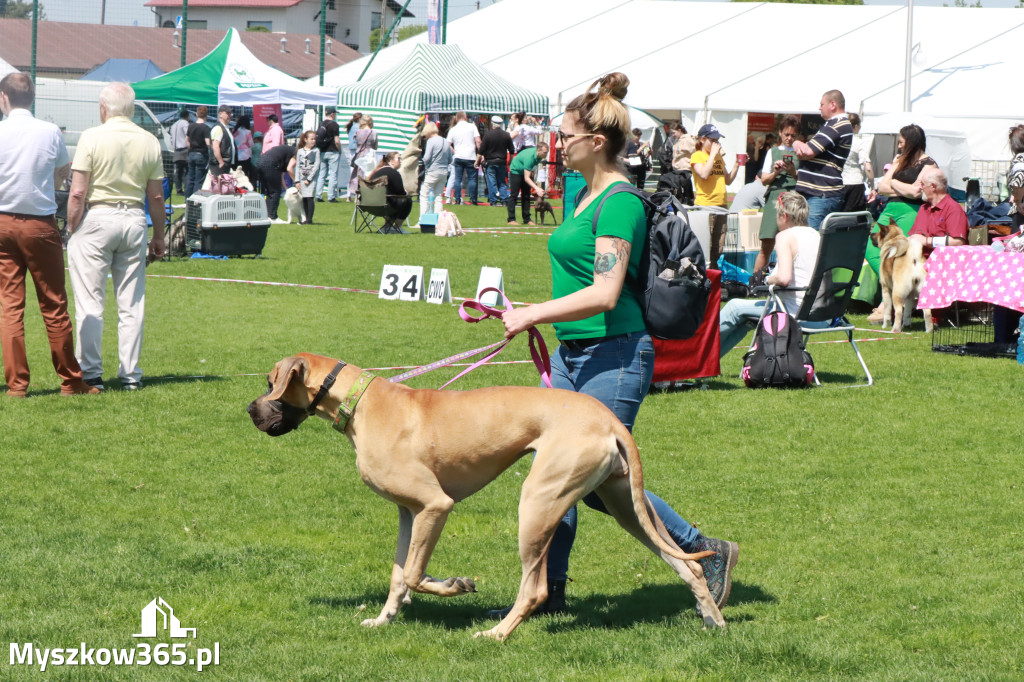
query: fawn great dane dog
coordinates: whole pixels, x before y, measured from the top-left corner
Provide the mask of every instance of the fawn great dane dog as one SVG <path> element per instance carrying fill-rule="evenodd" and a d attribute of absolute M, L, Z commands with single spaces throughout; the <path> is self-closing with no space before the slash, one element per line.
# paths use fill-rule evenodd
<path fill-rule="evenodd" d="M 714 552 L 685 553 L 674 544 L 645 495 L 639 452 L 629 432 L 608 408 L 594 398 L 566 390 L 526 387 L 492 387 L 461 392 L 414 389 L 376 378 L 354 366 L 319 355 L 302 353 L 279 361 L 268 376 L 269 391 L 252 402 L 247 409 L 256 427 L 274 437 L 288 433 L 313 414 L 330 421 L 352 441 L 361 478 L 377 494 L 398 505 L 400 519 L 397 551 L 391 575 L 389 596 L 379 616 L 361 623 L 370 627 L 388 624 L 410 600 L 410 591 L 447 597 L 476 591 L 473 580 L 461 576 L 438 580 L 426 574 L 428 562 L 454 504 L 483 488 L 526 453 L 535 452 L 532 467 L 522 486 L 519 510 L 519 550 L 523 568 L 518 596 L 509 614 L 493 628 L 473 635 L 503 640 L 547 598 L 546 557 L 555 529 L 566 512 L 585 495 L 595 490 L 618 523 L 674 569 L 695 594 L 706 627 L 725 627 L 724 619 L 711 597 L 698 560 Z"/>

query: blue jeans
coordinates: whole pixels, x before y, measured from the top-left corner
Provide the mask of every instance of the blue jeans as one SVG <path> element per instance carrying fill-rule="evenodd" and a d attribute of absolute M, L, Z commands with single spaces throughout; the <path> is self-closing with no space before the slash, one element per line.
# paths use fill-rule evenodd
<path fill-rule="evenodd" d="M 742 341 L 749 331 L 755 328 L 767 301 L 766 300 L 730 299 L 720 313 L 720 357 L 724 357 L 732 349 Z"/>
<path fill-rule="evenodd" d="M 809 206 L 808 226 L 816 230 L 820 230 L 821 225 L 827 214 L 841 210 L 843 203 L 845 197 L 841 194 L 834 197 L 825 197 L 809 196 L 805 197 Z"/>
<path fill-rule="evenodd" d="M 560 388 L 590 395 L 606 405 L 621 421 L 631 431 L 641 403 L 649 389 L 654 369 L 654 352 L 652 338 L 645 332 L 635 332 L 575 351 L 561 345 L 552 358 L 552 384 L 554 388 Z M 566 581 L 569 555 L 576 535 L 577 511 L 575 505 L 564 517 L 557 528 L 549 550 L 547 572 L 548 581 Z M 693 551 L 694 542 L 700 533 L 656 495 L 647 492 L 648 499 L 664 523 L 671 537 L 684 551 Z M 592 492 L 582 499 L 586 505 L 604 513 L 608 513 L 597 494 Z"/>
<path fill-rule="evenodd" d="M 336 199 L 338 195 L 338 178 L 339 152 L 332 152 L 328 151 L 323 153 L 322 160 L 317 176 L 314 196 L 319 199 L 322 195 L 326 178 L 327 190 L 327 197 L 330 201 Z"/>
<path fill-rule="evenodd" d="M 720 357 L 722 357 L 742 341 L 749 331 L 755 329 L 767 302 L 766 300 L 737 299 L 730 299 L 720 313 Z M 825 328 L 829 326 L 829 322 L 804 322 L 801 326 L 809 328 Z"/>
<path fill-rule="evenodd" d="M 485 171 L 485 175 L 487 186 L 488 200 L 491 205 L 495 205 L 499 203 L 504 204 L 509 195 L 507 180 L 507 169 L 505 163 L 497 163 L 486 166 Z"/>
<path fill-rule="evenodd" d="M 188 155 L 187 166 L 187 170 L 185 182 L 185 196 L 189 197 L 195 192 L 201 190 L 208 167 L 208 158 L 207 154 L 202 152 L 190 151 Z"/>
<path fill-rule="evenodd" d="M 462 185 L 463 173 L 468 174 L 467 187 L 468 201 L 472 203 L 476 203 L 478 199 L 477 180 L 477 171 L 474 160 L 454 159 L 454 175 L 453 192 L 452 196 L 455 203 L 461 203 L 462 195 Z"/>

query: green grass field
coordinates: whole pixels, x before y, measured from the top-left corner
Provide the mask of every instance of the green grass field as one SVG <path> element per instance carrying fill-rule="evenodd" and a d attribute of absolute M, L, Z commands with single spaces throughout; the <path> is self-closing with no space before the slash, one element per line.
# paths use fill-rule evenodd
<path fill-rule="evenodd" d="M 512 602 L 520 579 L 516 545 L 518 492 L 530 461 L 522 461 L 483 491 L 455 508 L 431 563 L 432 576 L 475 576 L 479 593 L 448 600 L 418 595 L 391 627 L 370 630 L 358 623 L 383 605 L 396 538 L 397 511 L 360 482 L 349 442 L 318 419 L 277 440 L 255 430 L 243 409 L 267 387 L 265 375 L 277 360 L 300 350 L 322 353 L 365 367 L 417 365 L 500 339 L 501 323 L 464 324 L 454 306 L 382 301 L 368 294 L 167 278 L 172 275 L 377 289 L 384 263 L 449 268 L 454 296 L 473 296 L 481 265 L 502 267 L 507 292 L 516 301 L 541 301 L 551 292 L 545 237 L 474 234 L 459 239 L 352 234 L 349 205 L 318 204 L 315 227 L 273 226 L 262 259 L 161 261 L 149 269 L 144 365 L 146 388 L 137 394 L 111 389 L 100 397 L 60 397 L 36 304 L 28 302 L 27 333 L 33 380 L 27 401 L 0 397 L 2 480 L 0 486 L 0 635 L 3 643 L 52 648 L 121 648 L 187 641 L 186 656 L 219 644 L 220 663 L 199 673 L 187 666 L 77 667 L 1 663 L 3 680 L 728 680 L 1024 680 L 1024 515 L 1020 405 L 1024 373 L 1014 362 L 933 354 L 919 319 L 910 335 L 860 346 L 878 382 L 871 388 L 785 392 L 745 390 L 738 376 L 742 352 L 731 352 L 709 390 L 653 393 L 643 404 L 636 428 L 647 485 L 706 533 L 739 541 L 741 554 L 724 632 L 703 631 L 688 590 L 673 573 L 601 514 L 583 508 L 571 566 L 570 615 L 530 619 L 505 644 L 472 639 L 472 632 L 490 627 L 483 612 Z M 141 609 L 159 595 L 186 627 L 198 628 L 195 640 L 138 639 Z M 809 347 L 825 380 L 854 381 L 860 369 L 846 345 L 822 344 Z M 538 383 L 532 365 L 506 365 L 474 371 L 457 388 Z M 116 320 L 111 299 L 104 348 L 107 383 L 116 385 Z M 464 227 L 503 225 L 502 209 L 459 207 Z M 437 387 L 455 372 L 445 369 L 410 381 L 416 387 Z M 499 359 L 528 359 L 526 338 L 517 338 Z"/>

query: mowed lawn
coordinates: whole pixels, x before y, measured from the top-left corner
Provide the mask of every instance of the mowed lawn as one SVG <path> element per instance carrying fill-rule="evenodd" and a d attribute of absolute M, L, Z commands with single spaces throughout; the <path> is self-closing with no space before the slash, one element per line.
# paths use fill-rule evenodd
<path fill-rule="evenodd" d="M 116 317 L 110 300 L 104 349 L 108 392 L 100 397 L 60 397 L 35 299 L 28 301 L 27 338 L 34 378 L 27 401 L 0 396 L 0 633 L 3 643 L 49 648 L 123 648 L 185 641 L 188 655 L 218 643 L 221 662 L 199 673 L 187 666 L 32 667 L 3 660 L 0 679 L 29 680 L 842 680 L 1019 680 L 1024 678 L 1024 474 L 1023 369 L 1010 360 L 965 358 L 933 353 L 919 318 L 908 335 L 860 344 L 877 381 L 874 388 L 748 391 L 737 378 L 742 352 L 732 352 L 707 390 L 655 392 L 643 403 L 636 428 L 647 485 L 706 533 L 739 541 L 741 554 L 724 632 L 703 631 L 687 589 L 669 569 L 602 515 L 584 507 L 572 560 L 568 615 L 530 619 L 505 644 L 471 637 L 492 625 L 484 611 L 511 603 L 519 586 L 516 506 L 529 457 L 453 511 L 429 568 L 432 576 L 473 576 L 480 592 L 450 600 L 416 594 L 393 625 L 375 630 L 359 626 L 384 604 L 396 538 L 397 510 L 361 484 L 350 444 L 324 421 L 311 419 L 295 432 L 274 440 L 253 428 L 244 407 L 266 389 L 266 374 L 278 359 L 299 351 L 319 352 L 364 367 L 419 365 L 500 339 L 501 323 L 464 324 L 451 305 L 383 301 L 366 293 L 173 278 L 179 276 L 377 289 L 384 264 L 446 267 L 456 296 L 473 296 L 481 265 L 503 268 L 507 293 L 516 301 L 543 301 L 551 292 L 545 236 L 473 234 L 458 239 L 352 234 L 349 204 L 318 204 L 314 226 L 273 226 L 262 258 L 163 261 L 149 267 L 143 392 L 121 392 L 116 383 Z M 140 639 L 140 609 L 161 596 L 184 627 L 198 629 L 194 640 Z M 822 376 L 834 383 L 856 381 L 860 369 L 846 344 L 809 346 Z M 480 368 L 455 388 L 538 383 L 532 364 Z M 502 209 L 458 207 L 465 227 L 504 225 Z M 415 387 L 436 388 L 455 372 L 445 369 L 410 381 Z M 526 338 L 518 338 L 499 360 L 528 360 Z M 866 330 L 863 339 L 892 336 Z"/>

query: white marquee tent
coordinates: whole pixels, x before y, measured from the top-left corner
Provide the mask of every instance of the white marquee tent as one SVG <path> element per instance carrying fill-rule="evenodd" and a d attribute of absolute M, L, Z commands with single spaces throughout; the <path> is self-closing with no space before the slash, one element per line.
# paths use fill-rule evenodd
<path fill-rule="evenodd" d="M 619 69 L 632 79 L 627 102 L 664 119 L 681 118 L 688 127 L 711 119 L 724 131 L 728 150 L 737 152 L 745 136 L 747 112 L 815 113 L 822 92 L 836 87 L 845 93 L 848 110 L 870 116 L 902 111 L 907 15 L 906 5 L 837 6 L 778 3 L 687 2 L 649 0 L 504 0 L 449 24 L 448 39 L 478 63 L 507 80 L 549 96 L 553 115 L 603 73 Z M 975 159 L 1009 160 L 1006 129 L 1024 115 L 1011 86 L 1024 63 L 1018 46 L 1024 42 L 1024 13 L 1017 9 L 916 7 L 913 16 L 912 112 L 943 118 L 947 128 L 964 131 Z M 424 34 L 381 51 L 367 74 L 368 78 L 401 62 Z M 327 73 L 324 83 L 337 86 L 354 82 L 369 58 L 362 58 Z"/>
<path fill-rule="evenodd" d="M 0 78 L 1 78 L 17 70 L 14 67 L 1 58 L 0 59 Z"/>

